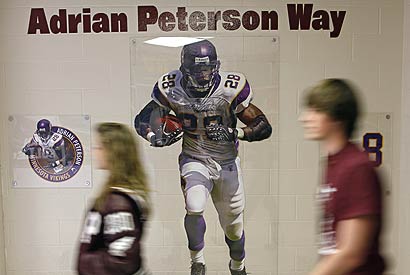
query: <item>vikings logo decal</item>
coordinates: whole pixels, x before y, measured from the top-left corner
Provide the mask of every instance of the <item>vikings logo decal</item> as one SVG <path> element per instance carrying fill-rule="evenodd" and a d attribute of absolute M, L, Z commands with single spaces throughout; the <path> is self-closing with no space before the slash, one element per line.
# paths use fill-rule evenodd
<path fill-rule="evenodd" d="M 46 119 L 41 119 L 37 124 L 37 128 L 31 140 L 22 150 L 28 157 L 29 164 L 35 173 L 43 179 L 52 182 L 62 182 L 68 180 L 78 173 L 82 166 L 84 157 L 84 152 L 83 147 L 78 137 L 70 130 L 60 126 L 52 126 L 50 121 Z"/>

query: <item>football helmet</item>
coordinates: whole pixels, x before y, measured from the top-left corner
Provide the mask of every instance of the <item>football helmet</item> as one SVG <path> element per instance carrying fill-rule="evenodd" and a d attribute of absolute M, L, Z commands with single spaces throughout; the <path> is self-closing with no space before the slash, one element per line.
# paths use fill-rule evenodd
<path fill-rule="evenodd" d="M 209 40 L 203 40 L 201 41 L 190 44 L 184 46 L 181 52 L 181 63 L 180 70 L 183 75 L 184 88 L 195 95 L 202 96 L 206 95 L 214 84 L 219 71 L 220 61 L 218 60 L 215 46 Z"/>
<path fill-rule="evenodd" d="M 43 142 L 45 142 L 50 138 L 52 134 L 51 130 L 52 126 L 50 121 L 46 119 L 41 119 L 37 124 L 37 130 L 36 132 Z"/>

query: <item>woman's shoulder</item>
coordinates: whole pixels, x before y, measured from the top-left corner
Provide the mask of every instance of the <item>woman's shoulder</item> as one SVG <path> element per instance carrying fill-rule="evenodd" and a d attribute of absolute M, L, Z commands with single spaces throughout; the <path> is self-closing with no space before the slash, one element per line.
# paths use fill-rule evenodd
<path fill-rule="evenodd" d="M 110 193 L 107 198 L 107 207 L 113 210 L 121 210 L 125 211 L 126 210 L 130 211 L 136 208 L 137 212 L 140 212 L 141 215 L 144 215 L 146 206 L 146 201 L 142 195 L 137 192 L 137 191 L 121 187 L 111 187 Z"/>

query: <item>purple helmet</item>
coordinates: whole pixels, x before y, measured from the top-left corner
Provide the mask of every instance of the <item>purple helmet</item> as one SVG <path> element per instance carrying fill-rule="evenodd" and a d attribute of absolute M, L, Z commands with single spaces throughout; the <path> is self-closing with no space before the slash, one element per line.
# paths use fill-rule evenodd
<path fill-rule="evenodd" d="M 220 62 L 217 58 L 216 48 L 210 41 L 206 40 L 201 41 L 190 44 L 184 46 L 181 53 L 181 65 L 180 70 L 184 76 L 185 88 L 192 92 L 197 92 L 201 95 L 206 94 L 214 84 L 220 67 Z"/>
<path fill-rule="evenodd" d="M 36 132 L 40 138 L 44 141 L 48 140 L 51 135 L 51 128 L 52 126 L 50 121 L 46 119 L 41 119 L 37 124 L 37 130 Z"/>

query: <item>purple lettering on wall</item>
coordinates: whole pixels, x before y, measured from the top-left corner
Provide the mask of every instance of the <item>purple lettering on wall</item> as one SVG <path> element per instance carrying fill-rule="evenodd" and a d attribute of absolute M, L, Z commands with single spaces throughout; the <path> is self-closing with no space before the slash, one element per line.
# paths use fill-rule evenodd
<path fill-rule="evenodd" d="M 151 25 L 156 23 L 158 18 L 158 11 L 156 7 L 154 6 L 138 6 L 138 31 L 141 32 L 145 32 L 149 29 L 146 26 Z"/>
<path fill-rule="evenodd" d="M 242 17 L 242 23 L 245 29 L 250 30 L 254 30 L 259 27 L 260 22 L 260 18 L 258 14 L 254 11 L 248 11 L 244 13 Z"/>
<path fill-rule="evenodd" d="M 116 32 L 128 32 L 127 14 L 123 13 L 113 13 L 109 14 L 103 13 L 97 13 L 92 16 L 90 8 L 83 8 L 81 13 L 74 14 L 72 13 L 68 13 L 66 9 L 59 9 L 57 14 L 51 15 L 48 20 L 43 8 L 31 8 L 28 30 L 27 34 L 57 34 L 78 33 L 80 32 L 85 33 Z"/>
<path fill-rule="evenodd" d="M 159 16 L 158 23 L 161 30 L 166 32 L 171 31 L 175 28 L 175 18 L 173 14 L 169 12 L 164 12 Z"/>
<path fill-rule="evenodd" d="M 189 24 L 193 31 L 202 31 L 206 26 L 206 19 L 205 14 L 199 11 L 196 11 L 191 14 L 189 18 Z"/>
<path fill-rule="evenodd" d="M 242 12 L 236 9 L 214 10 L 207 11 L 199 10 L 187 11 L 187 7 L 177 7 L 172 10 L 159 11 L 157 7 L 153 5 L 137 6 L 137 32 L 146 32 L 155 27 L 164 32 L 180 32 L 193 31 L 197 32 L 208 31 L 217 31 L 222 28 L 227 31 L 234 31 L 242 28 L 248 31 L 274 31 L 279 29 L 279 14 L 274 10 L 265 10 L 259 11 L 249 10 Z M 57 13 L 47 16 L 43 8 L 31 8 L 27 34 L 56 34 L 79 33 L 105 33 L 128 32 L 127 13 L 92 13 L 91 8 L 83 8 L 80 13 L 71 13 L 64 9 L 59 9 Z M 308 3 L 304 4 L 287 4 L 287 10 L 289 29 L 296 31 L 328 31 L 331 38 L 336 38 L 340 35 L 346 15 L 346 11 L 315 9 L 314 4 Z"/>
<path fill-rule="evenodd" d="M 49 34 L 50 32 L 48 25 L 48 24 L 45 13 L 44 14 L 44 9 L 40 8 L 35 8 L 31 9 L 30 17 L 29 21 L 28 34 L 36 34 L 38 30 L 40 34 Z"/>
<path fill-rule="evenodd" d="M 241 22 L 239 18 L 236 18 L 240 16 L 240 15 L 239 11 L 235 10 L 227 10 L 222 13 L 222 17 L 225 23 L 222 24 L 223 28 L 226 30 L 230 30 L 230 31 L 239 29 L 241 25 Z"/>

